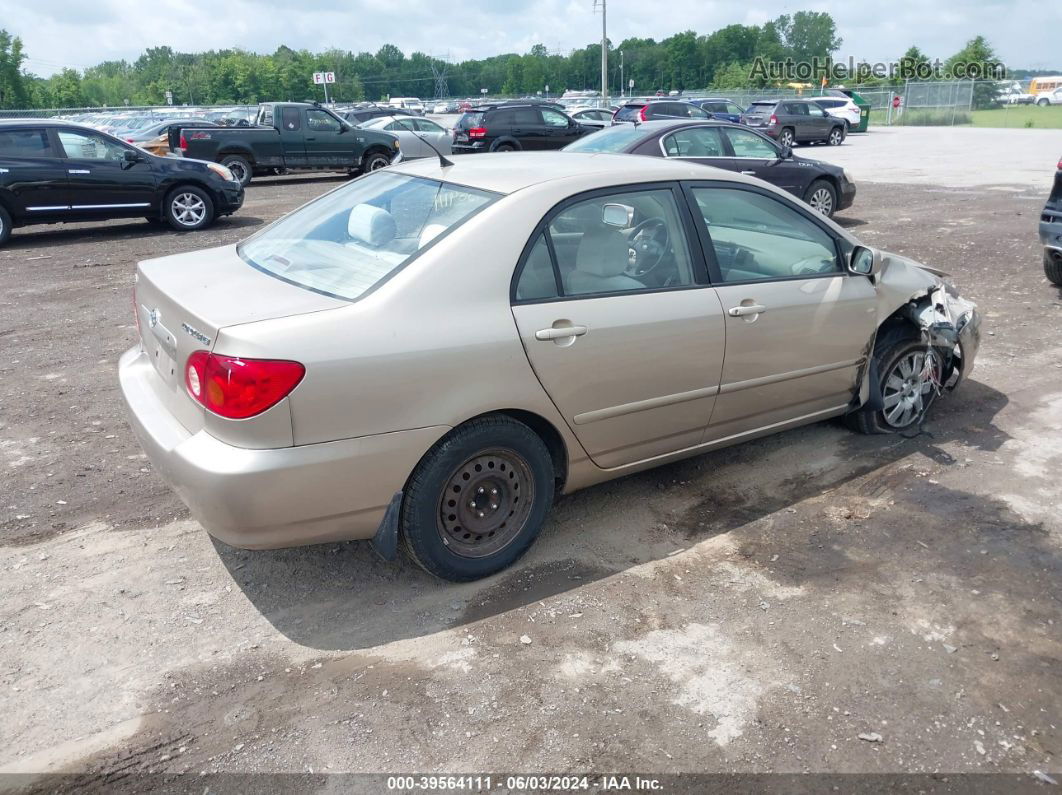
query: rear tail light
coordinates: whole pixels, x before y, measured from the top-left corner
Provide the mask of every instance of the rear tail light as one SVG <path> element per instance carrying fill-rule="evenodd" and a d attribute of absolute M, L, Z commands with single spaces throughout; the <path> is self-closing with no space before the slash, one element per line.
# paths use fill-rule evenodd
<path fill-rule="evenodd" d="M 260 414 L 278 403 L 298 385 L 305 373 L 304 365 L 294 361 L 251 359 L 222 356 L 201 350 L 191 353 L 186 364 L 185 381 L 189 394 L 209 411 L 229 419 L 244 419 Z"/>
<path fill-rule="evenodd" d="M 469 138 L 484 138 L 487 133 L 487 128 L 483 127 L 473 127 L 468 130 L 468 134 Z"/>
<path fill-rule="evenodd" d="M 778 123 L 777 116 L 773 114 L 770 117 L 769 122 L 769 126 L 773 126 L 777 124 Z"/>
<path fill-rule="evenodd" d="M 639 116 L 640 120 L 644 122 L 648 120 L 647 113 L 648 105 L 641 107 L 639 112 Z"/>
<path fill-rule="evenodd" d="M 183 132 L 180 137 L 179 144 L 179 148 L 183 151 L 187 149 L 188 145 L 187 140 Z"/>

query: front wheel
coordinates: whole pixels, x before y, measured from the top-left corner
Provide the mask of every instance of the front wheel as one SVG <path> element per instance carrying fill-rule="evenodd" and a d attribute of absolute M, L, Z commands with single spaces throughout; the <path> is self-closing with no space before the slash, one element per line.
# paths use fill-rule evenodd
<path fill-rule="evenodd" d="M 827 217 L 832 217 L 837 204 L 837 192 L 831 183 L 826 180 L 816 180 L 809 187 L 805 196 L 805 200 L 813 209 Z"/>
<path fill-rule="evenodd" d="M 235 179 L 240 183 L 241 187 L 246 187 L 251 181 L 253 174 L 253 169 L 249 162 L 243 157 L 236 155 L 231 155 L 223 158 L 220 164 L 229 169 Z"/>
<path fill-rule="evenodd" d="M 828 144 L 832 146 L 840 146 L 844 139 L 844 131 L 842 127 L 836 126 L 831 129 L 827 139 Z"/>
<path fill-rule="evenodd" d="M 864 409 L 849 415 L 850 424 L 858 431 L 868 434 L 895 433 L 919 424 L 935 401 L 942 387 L 943 368 L 939 353 L 920 340 L 908 337 L 889 346 L 874 356 L 878 369 L 883 407 L 877 410 Z"/>
<path fill-rule="evenodd" d="M 427 453 L 410 476 L 404 495 L 399 524 L 407 551 L 416 563 L 433 575 L 450 581 L 470 581 L 491 575 L 513 564 L 530 546 L 540 532 L 554 499 L 554 472 L 549 452 L 542 440 L 531 428 L 509 417 L 495 416 L 474 420 L 454 430 Z"/>
<path fill-rule="evenodd" d="M 1039 106 L 1044 107 L 1048 106 L 1050 104 L 1048 99 L 1046 98 L 1042 98 L 1038 100 L 1036 104 Z"/>
<path fill-rule="evenodd" d="M 167 197 L 164 210 L 166 220 L 176 231 L 194 231 L 207 227 L 214 219 L 214 202 L 205 191 L 195 186 L 183 186 L 175 189 Z"/>
<path fill-rule="evenodd" d="M 381 152 L 372 152 L 366 155 L 363 161 L 362 172 L 367 173 L 381 169 L 389 165 L 391 161 L 389 157 Z"/>

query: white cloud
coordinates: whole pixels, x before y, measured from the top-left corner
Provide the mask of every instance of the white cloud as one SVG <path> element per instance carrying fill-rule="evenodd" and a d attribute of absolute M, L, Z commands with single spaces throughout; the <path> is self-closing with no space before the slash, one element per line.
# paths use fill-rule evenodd
<path fill-rule="evenodd" d="M 236 47 L 269 53 L 281 44 L 314 50 L 331 48 L 376 51 L 383 43 L 394 43 L 407 53 L 417 50 L 457 60 L 513 51 L 524 52 L 537 42 L 562 53 L 600 38 L 600 17 L 592 12 L 592 0 L 508 0 L 486 4 L 441 4 L 434 0 L 396 0 L 384 5 L 375 0 L 230 0 L 205 10 L 181 0 L 153 0 L 148 11 L 122 0 L 52 0 L 46 3 L 0 0 L 0 25 L 24 40 L 31 71 L 45 76 L 64 66 L 82 68 L 109 59 L 135 59 L 144 49 L 165 44 L 183 52 Z M 615 43 L 631 36 L 661 38 L 688 28 L 703 34 L 732 23 L 753 24 L 802 8 L 831 12 L 845 41 L 839 56 L 880 62 L 894 59 L 913 43 L 932 57 L 946 58 L 976 34 L 985 34 L 1004 62 L 1015 68 L 1062 68 L 1057 36 L 1062 26 L 1062 4 L 1035 0 L 1012 2 L 981 0 L 940 9 L 919 0 L 900 0 L 877 6 L 834 0 L 801 4 L 771 0 L 753 7 L 737 0 L 674 0 L 665 7 L 632 0 L 611 0 L 608 14 L 610 39 Z"/>

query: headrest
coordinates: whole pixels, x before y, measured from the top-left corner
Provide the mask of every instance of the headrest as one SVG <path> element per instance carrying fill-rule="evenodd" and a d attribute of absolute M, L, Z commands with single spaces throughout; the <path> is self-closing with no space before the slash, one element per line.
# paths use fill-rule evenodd
<path fill-rule="evenodd" d="M 348 234 L 356 240 L 378 248 L 388 244 L 396 235 L 396 224 L 392 215 L 384 209 L 367 204 L 359 204 L 350 211 L 348 222 Z"/>
<path fill-rule="evenodd" d="M 584 234 L 578 246 L 576 258 L 576 270 L 600 277 L 608 277 L 622 274 L 628 266 L 629 243 L 619 229 L 603 226 L 593 227 Z"/>
<path fill-rule="evenodd" d="M 422 231 L 418 241 L 418 248 L 423 248 L 429 244 L 432 240 L 448 228 L 445 224 L 428 224 Z"/>

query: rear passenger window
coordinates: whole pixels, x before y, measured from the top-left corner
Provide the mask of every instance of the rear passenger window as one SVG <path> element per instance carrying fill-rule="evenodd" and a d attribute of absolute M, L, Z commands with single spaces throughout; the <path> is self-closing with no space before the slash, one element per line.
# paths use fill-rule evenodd
<path fill-rule="evenodd" d="M 512 124 L 515 126 L 537 126 L 542 123 L 538 114 L 534 109 L 517 109 L 512 112 L 513 119 Z"/>
<path fill-rule="evenodd" d="M 668 157 L 722 157 L 724 153 L 719 127 L 696 127 L 685 130 L 681 130 L 670 135 L 664 139 L 664 147 Z"/>
<path fill-rule="evenodd" d="M 281 112 L 282 123 L 285 130 L 294 131 L 301 129 L 301 124 L 300 109 L 295 107 L 284 107 Z"/>
<path fill-rule="evenodd" d="M 516 294 L 517 300 L 540 300 L 558 297 L 557 285 L 551 257 L 549 252 L 544 233 L 540 233 L 526 260 L 517 285 Z"/>
<path fill-rule="evenodd" d="M 45 129 L 41 128 L 0 130 L 0 157 L 56 157 Z"/>

